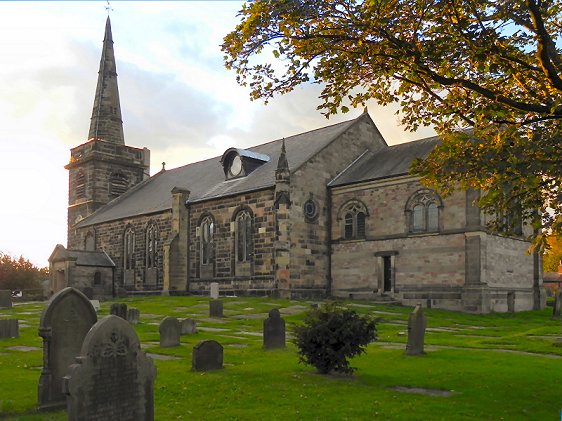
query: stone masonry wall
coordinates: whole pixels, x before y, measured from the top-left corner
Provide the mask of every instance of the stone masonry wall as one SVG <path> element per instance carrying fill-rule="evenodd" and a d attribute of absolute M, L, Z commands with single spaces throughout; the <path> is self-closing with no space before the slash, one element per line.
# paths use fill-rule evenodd
<path fill-rule="evenodd" d="M 328 197 L 327 184 L 360 155 L 368 149 L 374 150 L 385 147 L 384 141 L 372 123 L 368 121 L 370 117 L 366 116 L 357 122 L 303 166 L 292 173 L 291 178 L 291 207 L 289 211 L 291 223 L 290 240 L 291 244 L 290 263 L 290 292 L 281 291 L 282 295 L 297 297 L 324 295 L 328 293 L 329 260 L 328 256 L 330 239 L 329 224 L 330 219 Z M 303 208 L 304 203 L 310 199 L 317 203 L 318 215 L 314 221 L 308 222 L 305 218 Z"/>

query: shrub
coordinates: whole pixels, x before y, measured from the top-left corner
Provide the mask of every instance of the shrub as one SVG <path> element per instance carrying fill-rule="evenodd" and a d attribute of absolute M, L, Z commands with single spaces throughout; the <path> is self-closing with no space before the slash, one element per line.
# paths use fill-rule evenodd
<path fill-rule="evenodd" d="M 329 303 L 319 308 L 310 310 L 305 316 L 303 325 L 299 325 L 293 328 L 295 337 L 294 341 L 299 350 L 298 351 L 300 362 L 314 366 L 320 373 L 325 374 L 335 372 L 351 374 L 355 369 L 349 366 L 348 359 L 365 352 L 365 347 L 376 338 L 376 320 L 368 316 L 361 316 L 353 310 L 334 303 Z"/>

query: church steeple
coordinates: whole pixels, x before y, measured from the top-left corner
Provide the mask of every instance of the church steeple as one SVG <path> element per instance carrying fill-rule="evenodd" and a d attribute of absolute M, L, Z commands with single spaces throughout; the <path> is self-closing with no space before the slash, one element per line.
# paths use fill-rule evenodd
<path fill-rule="evenodd" d="M 123 127 L 120 104 L 117 80 L 116 64 L 114 52 L 110 20 L 109 15 L 106 22 L 105 33 L 94 102 L 88 139 L 98 139 L 110 142 L 125 145 L 124 139 Z"/>

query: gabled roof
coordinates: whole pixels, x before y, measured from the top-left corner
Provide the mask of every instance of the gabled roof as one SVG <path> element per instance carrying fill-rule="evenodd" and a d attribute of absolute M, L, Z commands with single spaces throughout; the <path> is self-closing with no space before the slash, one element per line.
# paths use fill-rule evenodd
<path fill-rule="evenodd" d="M 414 159 L 426 157 L 440 142 L 440 138 L 436 136 L 392 146 L 374 152 L 368 151 L 361 156 L 356 161 L 329 183 L 331 187 L 339 186 L 403 175 L 407 175 L 411 164 Z"/>
<path fill-rule="evenodd" d="M 269 160 L 244 177 L 227 180 L 225 178 L 220 156 L 174 169 L 160 172 L 139 184 L 98 210 L 78 224 L 79 228 L 113 220 L 171 210 L 172 206 L 171 190 L 176 186 L 190 191 L 189 204 L 226 196 L 273 187 L 275 183 L 275 174 L 283 140 L 285 140 L 286 156 L 291 172 L 294 172 L 338 137 L 365 116 L 370 119 L 369 114 L 362 114 L 358 118 L 274 141 L 246 149 L 252 153 L 269 156 Z"/>
<path fill-rule="evenodd" d="M 50 262 L 71 260 L 75 260 L 75 264 L 79 266 L 115 267 L 116 266 L 110 257 L 103 251 L 70 250 L 59 244 L 55 248 L 49 259 Z"/>

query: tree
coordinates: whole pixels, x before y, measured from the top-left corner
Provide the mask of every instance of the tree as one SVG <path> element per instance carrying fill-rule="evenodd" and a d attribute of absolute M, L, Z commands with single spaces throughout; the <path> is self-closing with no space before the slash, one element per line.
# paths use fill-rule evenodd
<path fill-rule="evenodd" d="M 22 256 L 17 259 L 7 254 L 0 252 L 0 289 L 12 290 L 37 289 L 41 288 L 41 281 L 48 277 L 48 268 L 38 268 Z"/>
<path fill-rule="evenodd" d="M 365 346 L 376 339 L 376 321 L 368 316 L 363 316 L 348 308 L 340 306 L 335 303 L 329 303 L 320 308 L 310 310 L 305 316 L 303 325 L 294 326 L 295 343 L 299 350 L 300 361 L 316 367 L 320 373 L 325 374 L 336 372 L 351 374 L 355 369 L 349 366 L 348 359 L 365 352 Z"/>
<path fill-rule="evenodd" d="M 380 104 L 400 103 L 401 123 L 409 130 L 432 124 L 444 140 L 427 158 L 415 162 L 412 171 L 422 177 L 422 181 L 446 194 L 455 189 L 477 188 L 483 192 L 479 205 L 491 214 L 504 215 L 518 207 L 535 228 L 534 245 L 544 246 L 548 232 L 562 233 L 562 167 L 560 157 L 562 146 L 562 61 L 560 46 L 562 30 L 562 4 L 553 0 L 345 0 L 254 0 L 245 4 L 240 12 L 241 21 L 222 43 L 226 67 L 236 71 L 238 83 L 251 88 L 251 98 L 268 100 L 276 94 L 287 93 L 300 84 L 310 81 L 323 85 L 319 108 L 327 116 L 374 99 Z M 506 218 L 497 218 L 491 228 L 510 231 L 513 227 L 504 225 Z M 257 59 L 263 52 L 269 52 L 276 58 L 275 65 Z"/>
<path fill-rule="evenodd" d="M 562 261 L 562 237 L 552 236 L 548 236 L 547 241 L 549 246 L 549 250 L 543 255 L 543 270 L 546 272 L 558 272 L 558 267 Z"/>

